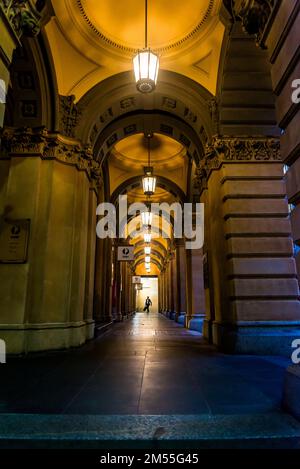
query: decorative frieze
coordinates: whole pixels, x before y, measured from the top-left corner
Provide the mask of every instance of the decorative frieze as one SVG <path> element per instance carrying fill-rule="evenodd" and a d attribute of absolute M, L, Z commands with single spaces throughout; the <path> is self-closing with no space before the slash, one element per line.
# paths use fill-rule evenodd
<path fill-rule="evenodd" d="M 223 137 L 216 136 L 206 147 L 205 158 L 205 167 L 207 172 L 214 169 L 218 169 L 222 163 L 229 162 L 233 163 L 242 162 L 281 162 L 280 143 L 279 139 L 273 138 L 250 138 Z"/>
<path fill-rule="evenodd" d="M 59 124 L 60 132 L 64 135 L 71 137 L 75 137 L 75 130 L 80 118 L 82 114 L 82 110 L 80 108 L 75 102 L 75 95 L 66 96 L 60 95 L 59 98 Z"/>
<path fill-rule="evenodd" d="M 44 159 L 55 159 L 66 164 L 75 165 L 79 170 L 86 171 L 90 179 L 95 181 L 96 185 L 100 185 L 102 177 L 100 164 L 94 158 L 91 146 L 82 146 L 80 142 L 66 137 L 62 135 L 48 132 L 45 128 L 23 128 L 19 129 L 4 129 L 1 136 L 1 157 L 22 156 L 39 156 Z"/>
<path fill-rule="evenodd" d="M 235 15 L 241 19 L 242 23 L 244 29 L 248 34 L 256 36 L 257 42 L 261 42 L 266 26 L 271 16 L 273 10 L 278 0 L 235 0 L 234 7 Z"/>
<path fill-rule="evenodd" d="M 21 128 L 16 130 L 12 129 L 3 129 L 1 136 L 1 156 L 11 154 L 34 155 L 39 155 L 43 154 L 44 149 L 46 141 L 47 132 L 44 128 L 40 128 L 35 130 L 30 128 Z"/>
<path fill-rule="evenodd" d="M 20 40 L 23 34 L 27 36 L 35 36 L 39 33 L 40 29 L 40 24 L 41 16 L 36 6 L 36 2 L 32 0 L 0 0 L 0 12 L 4 15 L 8 22 L 17 40 Z"/>

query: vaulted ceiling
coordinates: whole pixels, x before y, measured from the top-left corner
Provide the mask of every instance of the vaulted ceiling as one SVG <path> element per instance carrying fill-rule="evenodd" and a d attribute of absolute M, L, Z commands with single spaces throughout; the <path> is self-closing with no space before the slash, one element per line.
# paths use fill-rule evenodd
<path fill-rule="evenodd" d="M 132 59 L 136 50 L 144 46 L 144 2 L 140 0 L 124 0 L 120 1 L 110 0 L 52 0 L 55 15 L 45 28 L 51 49 L 58 82 L 59 92 L 64 95 L 75 94 L 77 101 L 90 89 L 103 80 L 118 73 L 132 70 Z M 215 94 L 224 27 L 219 18 L 221 0 L 175 0 L 171 2 L 164 0 L 150 0 L 149 5 L 149 44 L 160 56 L 161 68 L 167 70 L 176 72 L 192 79 L 203 86 L 213 94 Z"/>
<path fill-rule="evenodd" d="M 189 187 L 195 164 L 201 157 L 201 152 L 210 131 L 210 101 L 216 93 L 221 51 L 225 28 L 220 19 L 221 0 L 148 0 L 149 47 L 160 56 L 160 72 L 156 92 L 146 96 L 137 92 L 134 81 L 132 60 L 137 50 L 144 47 L 145 0 L 52 0 L 54 15 L 46 27 L 46 33 L 53 59 L 59 95 L 74 95 L 83 113 L 78 132 L 81 139 L 94 147 L 94 154 L 104 166 L 106 172 L 107 196 L 117 205 L 117 196 L 127 194 L 129 203 L 146 201 L 141 185 L 143 172 L 148 156 L 146 135 L 152 132 L 151 147 L 151 160 L 157 180 L 157 190 L 151 201 L 162 203 L 184 202 L 189 196 Z M 169 223 L 171 238 L 166 240 L 162 233 L 156 236 L 156 228 L 152 226 L 151 274 L 158 274 L 171 254 L 173 246 L 172 223 Z M 144 235 L 137 235 L 128 241 L 135 246 L 135 270 L 137 274 L 146 274 L 144 262 Z M 163 217 L 159 216 L 158 223 L 162 223 Z"/>

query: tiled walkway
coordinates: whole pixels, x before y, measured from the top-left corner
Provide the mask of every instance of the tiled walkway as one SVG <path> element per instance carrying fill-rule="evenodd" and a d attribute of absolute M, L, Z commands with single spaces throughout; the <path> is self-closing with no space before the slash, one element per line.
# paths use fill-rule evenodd
<path fill-rule="evenodd" d="M 8 365 L 1 366 L 0 413 L 81 414 L 95 415 L 100 414 L 126 415 L 131 414 L 157 415 L 196 414 L 255 414 L 271 412 L 279 408 L 285 367 L 289 364 L 287 360 L 264 357 L 230 356 L 217 353 L 209 346 L 205 344 L 198 333 L 189 331 L 159 315 L 139 313 L 131 320 L 114 326 L 110 331 L 81 348 L 66 352 L 39 354 L 27 357 L 8 359 Z"/>

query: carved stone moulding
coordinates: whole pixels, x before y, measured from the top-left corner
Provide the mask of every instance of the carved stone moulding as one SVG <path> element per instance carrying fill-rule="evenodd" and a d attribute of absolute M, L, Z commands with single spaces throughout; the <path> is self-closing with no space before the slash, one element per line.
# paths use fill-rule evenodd
<path fill-rule="evenodd" d="M 91 181 L 95 181 L 97 186 L 101 184 L 102 176 L 102 172 L 100 164 L 94 160 L 91 146 L 83 146 L 80 142 L 57 133 L 51 133 L 43 128 L 23 128 L 17 129 L 7 128 L 2 131 L 1 140 L 1 153 L 2 157 L 22 156 L 38 156 L 44 159 L 54 159 L 63 163 L 76 166 L 78 170 L 85 171 Z"/>
<path fill-rule="evenodd" d="M 242 22 L 243 27 L 246 32 L 251 35 L 255 35 L 258 43 L 261 43 L 264 33 L 266 27 L 274 9 L 278 3 L 278 0 L 235 0 L 234 5 L 234 9 L 236 16 L 240 18 Z"/>
<path fill-rule="evenodd" d="M 205 168 L 207 173 L 214 169 L 219 169 L 222 163 L 236 163 L 249 162 L 253 163 L 268 162 L 282 162 L 282 158 L 280 150 L 280 140 L 275 138 L 255 137 L 237 137 L 215 136 L 211 142 L 207 145 L 205 155 Z"/>
<path fill-rule="evenodd" d="M 0 0 L 0 12 L 4 17 L 7 21 L 10 27 L 12 32 L 17 40 L 20 41 L 22 35 L 31 36 L 31 37 L 35 36 L 39 33 L 40 29 L 40 25 L 41 15 L 36 6 L 36 1 L 32 0 Z"/>

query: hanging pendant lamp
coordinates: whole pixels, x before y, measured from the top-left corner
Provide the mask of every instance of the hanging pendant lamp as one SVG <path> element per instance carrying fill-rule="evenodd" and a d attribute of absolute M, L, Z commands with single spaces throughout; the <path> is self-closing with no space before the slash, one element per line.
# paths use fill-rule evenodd
<path fill-rule="evenodd" d="M 142 180 L 143 186 L 143 190 L 145 195 L 150 196 L 154 195 L 156 188 L 157 179 L 154 177 L 153 172 L 153 167 L 151 167 L 151 157 L 150 140 L 152 137 L 151 133 L 147 136 L 148 142 L 148 166 L 144 168 L 144 171 L 145 175 Z"/>
<path fill-rule="evenodd" d="M 149 93 L 153 91 L 156 87 L 159 69 L 159 57 L 151 51 L 148 47 L 148 0 L 145 0 L 145 48 L 137 53 L 133 60 L 134 69 L 135 77 L 137 88 L 141 93 Z"/>

